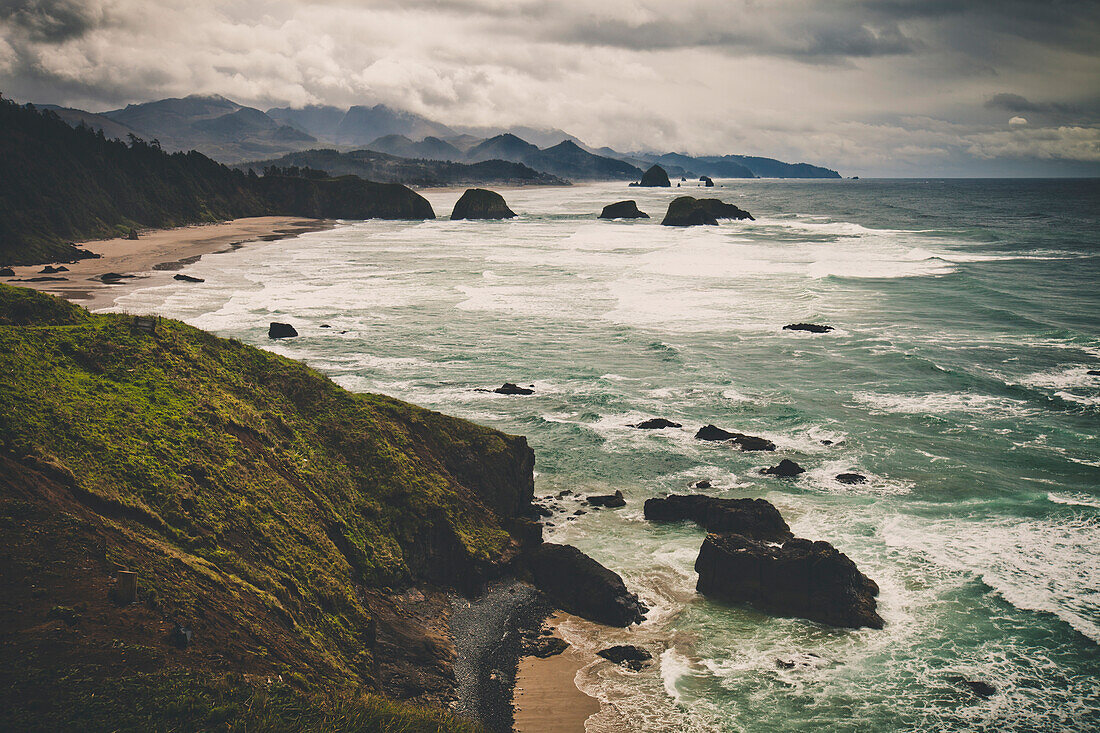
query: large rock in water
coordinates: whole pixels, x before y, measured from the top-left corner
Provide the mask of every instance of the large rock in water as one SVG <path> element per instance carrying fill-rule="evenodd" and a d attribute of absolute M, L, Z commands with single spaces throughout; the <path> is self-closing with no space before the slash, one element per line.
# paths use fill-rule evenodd
<path fill-rule="evenodd" d="M 639 185 L 643 187 L 671 187 L 671 183 L 666 171 L 661 166 L 654 164 L 643 175 Z"/>
<path fill-rule="evenodd" d="M 748 603 L 779 615 L 800 617 L 839 627 L 880 629 L 885 624 L 876 611 L 877 585 L 859 571 L 854 562 L 827 542 L 793 538 L 787 540 L 780 546 L 731 533 L 708 535 L 701 548 L 695 567 L 699 575 L 697 590 L 704 595 L 731 602 Z"/>
<path fill-rule="evenodd" d="M 298 333 L 292 325 L 279 322 L 270 322 L 268 337 L 271 339 L 280 339 L 297 337 Z"/>
<path fill-rule="evenodd" d="M 600 219 L 616 219 L 649 218 L 648 214 L 639 210 L 634 200 L 627 200 L 618 202 L 605 206 L 599 216 Z"/>
<path fill-rule="evenodd" d="M 491 219 L 495 220 L 512 218 L 517 215 L 508 207 L 503 197 L 498 193 L 485 189 L 467 189 L 455 206 L 451 215 L 451 220 L 476 219 Z"/>
<path fill-rule="evenodd" d="M 724 430 L 713 425 L 707 425 L 699 429 L 694 437 L 699 440 L 716 441 L 731 441 L 744 451 L 776 451 L 776 445 L 767 439 Z"/>
<path fill-rule="evenodd" d="M 745 536 L 764 541 L 779 541 L 793 537 L 788 526 L 777 509 L 766 500 L 746 498 L 725 499 L 701 495 L 674 495 L 663 498 L 652 498 L 645 501 L 643 511 L 646 519 L 652 521 L 693 521 L 709 532 L 735 532 Z"/>
<path fill-rule="evenodd" d="M 699 199 L 689 196 L 676 197 L 670 204 L 661 225 L 674 226 L 716 225 L 719 219 L 754 220 L 752 215 L 736 206 L 721 201 L 717 199 Z"/>
<path fill-rule="evenodd" d="M 625 627 L 643 620 L 647 609 L 635 594 L 628 591 L 620 576 L 572 546 L 549 543 L 544 543 L 529 554 L 528 563 L 535 585 L 549 597 L 554 604 L 563 610 L 593 621 L 613 626 Z"/>

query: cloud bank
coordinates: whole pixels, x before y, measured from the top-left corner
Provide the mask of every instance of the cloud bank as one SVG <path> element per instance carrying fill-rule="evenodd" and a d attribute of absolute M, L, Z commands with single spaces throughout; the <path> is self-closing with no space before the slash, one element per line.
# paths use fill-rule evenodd
<path fill-rule="evenodd" d="M 828 165 L 848 174 L 927 175 L 1096 173 L 1100 102 L 1100 3 L 1093 1 L 953 0 L 603 0 L 367 0 L 0 0 L 0 90 L 11 97 L 101 110 L 162 97 L 214 92 L 253 106 L 386 103 L 456 125 L 562 127 L 593 145 L 705 153 L 744 152 Z"/>

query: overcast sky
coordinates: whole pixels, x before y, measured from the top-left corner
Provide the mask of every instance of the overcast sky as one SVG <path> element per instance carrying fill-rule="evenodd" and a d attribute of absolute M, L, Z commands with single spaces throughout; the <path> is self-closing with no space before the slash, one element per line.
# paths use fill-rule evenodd
<path fill-rule="evenodd" d="M 561 127 L 591 144 L 619 149 L 758 154 L 831 166 L 848 175 L 989 175 L 1100 174 L 1100 0 L 270 0 L 0 0 L 0 90 L 12 98 L 102 111 L 130 103 L 195 93 L 216 93 L 259 108 L 318 103 L 341 105 L 383 103 L 458 125 Z"/>

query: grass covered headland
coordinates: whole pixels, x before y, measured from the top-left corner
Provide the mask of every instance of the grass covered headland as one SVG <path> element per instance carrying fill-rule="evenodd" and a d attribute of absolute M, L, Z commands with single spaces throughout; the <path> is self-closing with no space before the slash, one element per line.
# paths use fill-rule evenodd
<path fill-rule="evenodd" d="M 355 219 L 434 219 L 429 201 L 403 185 L 370 182 L 354 176 L 317 179 L 275 174 L 262 177 L 232 170 L 195 151 L 168 154 L 154 141 L 147 142 L 135 137 L 126 142 L 111 139 L 87 127 L 72 128 L 55 114 L 0 98 L 0 266 L 68 262 L 91 256 L 72 241 L 125 236 L 131 228 L 161 228 L 251 216 L 276 215 Z"/>
<path fill-rule="evenodd" d="M 525 440 L 378 395 L 350 394 L 303 364 L 169 320 L 160 320 L 149 334 L 125 314 L 97 315 L 53 297 L 0 284 L 0 607 L 0 729 L 11 730 L 450 730 L 470 727 L 437 710 L 449 693 L 453 648 L 446 634 L 445 588 L 465 590 L 502 571 L 536 532 L 519 516 L 531 500 L 533 455 Z M 137 600 L 123 604 L 117 579 L 123 570 L 138 574 Z"/>

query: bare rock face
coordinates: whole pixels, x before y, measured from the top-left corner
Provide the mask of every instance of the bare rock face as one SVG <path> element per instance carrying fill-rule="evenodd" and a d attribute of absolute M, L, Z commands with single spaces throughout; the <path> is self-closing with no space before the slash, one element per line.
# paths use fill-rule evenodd
<path fill-rule="evenodd" d="M 624 627 L 643 621 L 647 609 L 634 593 L 628 591 L 620 576 L 602 565 L 573 546 L 548 543 L 544 543 L 528 555 L 528 566 L 531 571 L 535 586 L 545 593 L 557 607 L 595 622 L 613 626 Z"/>
<path fill-rule="evenodd" d="M 495 220 L 512 218 L 517 216 L 507 205 L 503 197 L 498 193 L 485 189 L 467 189 L 455 205 L 451 215 L 451 220 L 475 219 L 488 219 Z"/>
<path fill-rule="evenodd" d="M 648 214 L 639 210 L 634 200 L 627 200 L 618 202 L 605 206 L 598 218 L 603 219 L 620 219 L 649 218 Z"/>
<path fill-rule="evenodd" d="M 733 532 L 764 541 L 781 541 L 792 537 L 791 531 L 779 512 L 771 503 L 765 500 L 748 498 L 726 499 L 700 495 L 674 495 L 663 498 L 652 498 L 645 501 L 643 509 L 645 518 L 651 521 L 693 521 L 709 532 Z"/>
<path fill-rule="evenodd" d="M 877 585 L 859 571 L 854 562 L 827 542 L 790 538 L 781 545 L 751 539 L 739 534 L 708 534 L 694 567 L 699 575 L 697 590 L 707 596 L 735 603 L 747 603 L 780 615 L 801 617 L 837 627 L 882 629 L 884 623 L 876 610 Z"/>
<path fill-rule="evenodd" d="M 660 166 L 655 164 L 648 169 L 643 175 L 639 185 L 642 187 L 671 187 L 671 183 L 666 171 Z"/>

